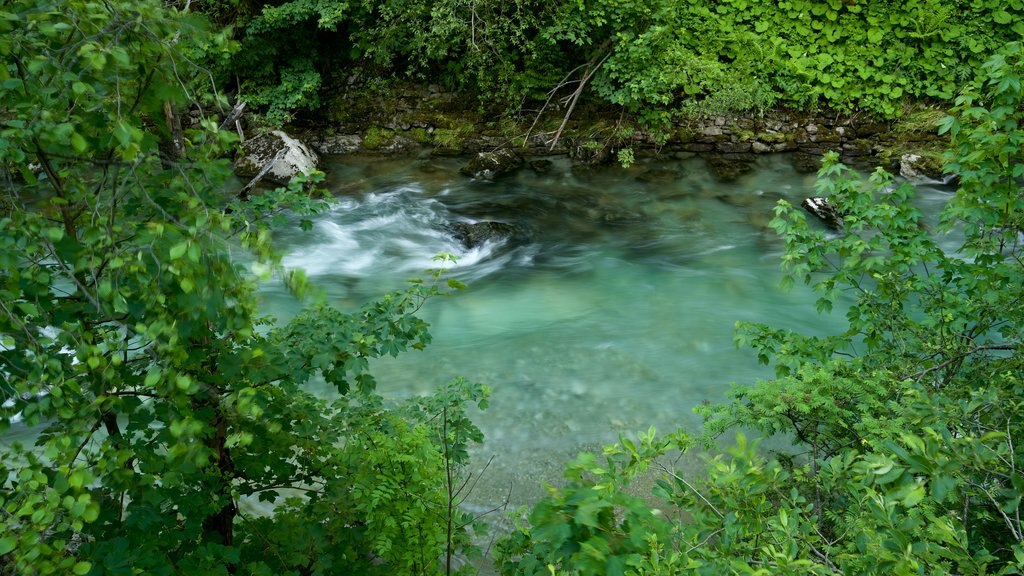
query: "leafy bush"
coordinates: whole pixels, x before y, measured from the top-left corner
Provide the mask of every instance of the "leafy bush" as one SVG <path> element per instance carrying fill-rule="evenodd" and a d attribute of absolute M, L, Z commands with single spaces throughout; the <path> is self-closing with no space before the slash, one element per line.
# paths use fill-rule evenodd
<path fill-rule="evenodd" d="M 210 34 L 203 19 L 168 8 L 162 0 L 13 0 L 0 15 L 0 160 L 6 209 L 0 216 L 0 431 L 20 419 L 39 434 L 29 449 L 16 444 L 0 447 L 0 574 L 434 574 L 447 571 L 454 552 L 467 548 L 468 521 L 453 496 L 468 444 L 482 438 L 464 413 L 468 403 L 484 404 L 487 390 L 458 380 L 434 395 L 392 408 L 376 397 L 368 360 L 428 344 L 427 324 L 414 315 L 426 299 L 445 293 L 439 275 L 350 311 L 323 305 L 300 271 L 283 269 L 270 241 L 272 224 L 304 220 L 327 207 L 323 195 L 306 188 L 323 177 L 318 174 L 248 201 L 229 194 L 227 152 L 237 139 L 217 129 L 227 104 L 187 55 L 222 50 L 224 38 Z M 245 249 L 254 269 L 278 274 L 309 307 L 283 327 L 257 314 L 256 277 L 237 257 Z M 340 399 L 330 403 L 303 390 L 312 377 L 334 386 Z M 195 103 L 206 113 L 198 123 L 177 133 L 175 116 Z M 250 501 L 277 504 L 263 515 L 252 510 Z"/>
<path fill-rule="evenodd" d="M 508 112 L 531 100 L 544 101 L 553 88 L 575 89 L 586 73 L 594 73 L 587 82 L 595 98 L 641 115 L 653 108 L 702 115 L 761 112 L 776 103 L 800 109 L 823 107 L 843 112 L 864 111 L 882 117 L 898 117 L 906 100 L 951 102 L 961 85 L 974 79 L 986 55 L 1024 33 L 1024 2 L 1017 0 L 912 0 L 896 3 L 868 0 L 787 0 L 782 2 L 677 0 L 646 2 L 599 0 L 540 2 L 533 0 L 432 0 L 369 2 L 290 0 L 269 5 L 238 22 L 243 48 L 236 57 L 232 72 L 242 78 L 245 96 L 266 106 L 275 120 L 285 120 L 294 112 L 315 110 L 319 104 L 314 92 L 334 90 L 336 82 L 360 71 L 367 77 L 414 78 L 478 92 L 484 105 Z"/>
<path fill-rule="evenodd" d="M 782 201 L 772 225 L 787 242 L 783 262 L 788 279 L 813 285 L 821 312 L 847 302 L 848 330 L 829 337 L 810 337 L 761 325 L 740 324 L 737 341 L 754 347 L 763 362 L 775 365 L 776 378 L 734 390 L 732 403 L 700 408 L 707 424 L 703 443 L 737 427 L 785 437 L 793 447 L 770 460 L 738 434 L 736 446 L 710 460 L 702 476 L 674 469 L 669 457 L 693 449 L 696 441 L 682 432 L 658 439 L 653 431 L 606 448 L 604 462 L 585 454 L 567 467 L 567 484 L 532 509 L 526 524 L 500 544 L 502 574 L 1009 574 L 1024 571 L 1024 529 L 1019 512 L 1024 492 L 1024 378 L 1024 298 L 1020 295 L 1024 280 L 1024 156 L 1021 152 L 1024 61 L 1020 44 L 1009 44 L 983 66 L 985 79 L 958 99 L 956 113 L 939 124 L 953 138 L 945 169 L 961 177 L 957 193 L 943 210 L 940 232 L 964 236 L 958 251 L 943 251 L 912 201 L 914 189 L 879 170 L 865 181 L 828 154 L 819 176 L 819 192 L 843 210 L 846 229 L 838 236 L 806 221 L 804 214 Z M 656 509 L 623 494 L 636 476 L 656 472 Z"/>

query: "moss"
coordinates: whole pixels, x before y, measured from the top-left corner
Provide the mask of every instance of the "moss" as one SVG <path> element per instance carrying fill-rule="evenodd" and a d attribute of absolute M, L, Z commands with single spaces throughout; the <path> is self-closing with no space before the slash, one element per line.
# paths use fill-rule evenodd
<path fill-rule="evenodd" d="M 782 143 L 787 141 L 787 134 L 782 132 L 761 132 L 754 135 L 752 139 L 765 143 Z"/>
<path fill-rule="evenodd" d="M 456 129 L 446 128 L 436 128 L 433 134 L 432 144 L 440 151 L 460 151 L 464 146 L 467 139 L 468 135 L 463 133 Z"/>
<path fill-rule="evenodd" d="M 363 137 L 363 147 L 367 150 L 377 150 L 388 144 L 396 133 L 392 130 L 376 127 L 372 127 L 367 130 Z"/>
<path fill-rule="evenodd" d="M 907 113 L 893 126 L 892 133 L 897 136 L 926 135 L 924 134 L 932 135 L 937 134 L 937 122 L 942 118 L 947 115 L 947 111 L 941 109 L 931 108 L 923 108 Z"/>
<path fill-rule="evenodd" d="M 699 130 L 691 127 L 681 127 L 676 132 L 677 139 L 682 143 L 689 143 L 699 140 L 702 134 Z"/>
<path fill-rule="evenodd" d="M 431 141 L 435 148 L 441 151 L 457 152 L 462 150 L 470 137 L 478 132 L 477 126 L 470 119 L 463 117 L 438 114 L 435 121 L 436 128 L 433 133 Z"/>
<path fill-rule="evenodd" d="M 940 142 L 907 142 L 898 140 L 894 142 L 889 142 L 879 148 L 878 157 L 885 165 L 897 165 L 904 154 L 914 154 L 921 157 L 921 165 L 928 171 L 938 174 L 942 173 L 943 157 L 945 149 Z"/>
<path fill-rule="evenodd" d="M 417 127 L 418 128 L 413 128 L 407 132 L 407 136 L 412 140 L 420 144 L 426 144 L 431 141 L 431 137 L 426 129 Z"/>

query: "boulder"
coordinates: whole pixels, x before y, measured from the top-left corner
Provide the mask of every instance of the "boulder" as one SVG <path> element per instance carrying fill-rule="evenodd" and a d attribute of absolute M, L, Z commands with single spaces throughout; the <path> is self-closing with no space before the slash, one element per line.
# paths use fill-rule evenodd
<path fill-rule="evenodd" d="M 514 170 L 523 164 L 523 159 L 512 150 L 506 148 L 488 152 L 479 152 L 459 171 L 463 174 L 479 180 L 492 180 L 496 177 Z"/>
<path fill-rule="evenodd" d="M 908 180 L 930 182 L 944 182 L 944 177 L 941 161 L 931 157 L 917 154 L 903 154 L 900 159 L 899 166 L 899 174 Z"/>
<path fill-rule="evenodd" d="M 273 163 L 264 178 L 278 184 L 286 184 L 297 174 L 309 174 L 319 167 L 319 159 L 309 146 L 282 131 L 276 130 L 248 140 L 243 144 L 239 155 L 234 164 L 234 171 L 240 178 L 251 178 L 256 176 L 268 165 Z"/>
<path fill-rule="evenodd" d="M 467 249 L 471 249 L 490 241 L 505 240 L 515 238 L 518 234 L 517 229 L 512 225 L 505 223 L 493 221 L 483 221 L 475 223 L 459 222 L 450 223 L 448 227 L 454 237 L 462 243 Z"/>
<path fill-rule="evenodd" d="M 348 135 L 326 135 L 313 140 L 310 142 L 317 151 L 321 154 L 347 154 L 360 151 L 362 147 L 363 141 L 362 137 L 356 134 Z"/>
<path fill-rule="evenodd" d="M 825 197 L 811 197 L 805 199 L 800 206 L 823 221 L 828 226 L 834 230 L 840 231 L 844 228 L 843 213 Z"/>

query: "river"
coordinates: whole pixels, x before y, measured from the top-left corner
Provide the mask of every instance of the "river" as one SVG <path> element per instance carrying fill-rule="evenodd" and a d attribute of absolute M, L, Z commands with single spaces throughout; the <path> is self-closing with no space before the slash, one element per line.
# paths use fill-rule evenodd
<path fill-rule="evenodd" d="M 343 157 L 329 161 L 329 187 L 338 200 L 333 209 L 317 218 L 312 231 L 283 230 L 277 235 L 288 266 L 302 267 L 338 306 L 352 307 L 425 274 L 437 253 L 452 253 L 459 262 L 446 273 L 469 285 L 463 293 L 429 302 L 420 313 L 431 325 L 433 342 L 427 349 L 372 363 L 381 393 L 390 398 L 429 393 L 436 385 L 460 375 L 492 388 L 490 409 L 474 418 L 486 435 L 486 444 L 475 453 L 478 464 L 495 457 L 470 501 L 493 502 L 511 487 L 513 502 L 528 502 L 541 494 L 540 482 L 557 482 L 564 462 L 582 450 L 596 450 L 622 433 L 633 434 L 652 425 L 665 432 L 680 426 L 700 429 L 693 408 L 704 402 L 721 402 L 732 383 L 750 384 L 771 374 L 750 349 L 737 349 L 733 340 L 735 321 L 755 321 L 818 335 L 844 329 L 843 312 L 817 315 L 810 290 L 800 285 L 789 291 L 780 289 L 782 242 L 766 227 L 779 198 L 797 205 L 813 192 L 814 176 L 795 173 L 785 155 L 760 157 L 755 171 L 730 184 L 716 182 L 701 159 L 643 161 L 629 168 L 574 166 L 568 159 L 555 158 L 493 182 L 475 181 L 457 173 L 464 160 L 439 158 L 408 159 Z M 507 222 L 523 232 L 521 241 L 495 241 L 467 250 L 445 229 L 448 222 Z M 267 283 L 262 292 L 266 310 L 284 321 L 299 306 L 278 283 Z M 922 202 L 941 205 L 949 192 L 925 186 Z"/>

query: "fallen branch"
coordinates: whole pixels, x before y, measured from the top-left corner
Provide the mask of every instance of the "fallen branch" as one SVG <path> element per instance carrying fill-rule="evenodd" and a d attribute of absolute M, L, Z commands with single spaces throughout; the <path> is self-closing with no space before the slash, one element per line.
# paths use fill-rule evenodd
<path fill-rule="evenodd" d="M 244 112 L 246 107 L 246 101 L 237 102 L 219 126 L 218 130 L 224 130 L 236 123 Z"/>
<path fill-rule="evenodd" d="M 576 84 L 575 91 L 561 100 L 569 105 L 564 115 L 561 123 L 549 145 L 549 150 L 554 150 L 587 84 L 594 75 L 611 55 L 610 44 L 606 42 L 601 48 L 598 54 L 605 50 L 603 57 L 598 60 L 596 55 L 588 62 L 573 69 L 548 93 L 548 98 L 544 104 L 537 113 L 524 140 L 524 147 L 528 144 L 529 138 L 540 118 L 550 105 L 558 91 L 569 85 Z M 575 73 L 584 68 L 587 70 L 579 80 L 569 80 Z"/>
<path fill-rule="evenodd" d="M 609 52 L 595 65 L 588 70 L 587 74 L 581 79 L 577 88 L 571 96 L 570 104 L 568 109 L 548 149 L 553 151 L 568 121 L 587 83 L 590 79 L 609 57 L 612 54 Z"/>
<path fill-rule="evenodd" d="M 242 188 L 238 195 L 239 198 L 243 200 L 247 200 L 249 196 L 249 192 L 261 181 L 279 159 L 284 152 L 284 149 L 280 149 L 275 155 L 260 171 L 252 180 Z"/>

